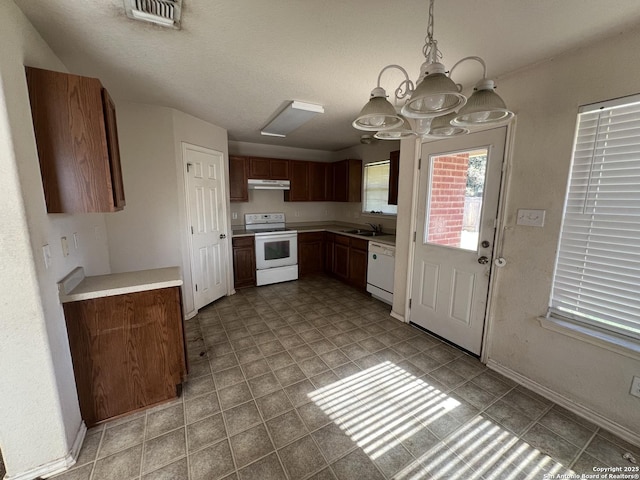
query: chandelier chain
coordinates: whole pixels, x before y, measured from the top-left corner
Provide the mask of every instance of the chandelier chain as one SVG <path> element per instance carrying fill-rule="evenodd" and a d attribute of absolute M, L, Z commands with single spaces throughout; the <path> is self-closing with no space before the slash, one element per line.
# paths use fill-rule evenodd
<path fill-rule="evenodd" d="M 434 38 L 434 4 L 435 0 L 430 0 L 428 13 L 429 13 L 427 32 L 425 39 L 425 44 L 423 47 L 422 51 L 425 58 L 430 63 L 436 62 L 443 57 L 437 46 L 437 42 Z"/>

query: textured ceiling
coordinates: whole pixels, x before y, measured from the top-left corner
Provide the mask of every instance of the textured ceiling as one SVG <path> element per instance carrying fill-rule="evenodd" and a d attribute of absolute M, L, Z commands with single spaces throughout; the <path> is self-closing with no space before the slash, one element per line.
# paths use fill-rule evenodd
<path fill-rule="evenodd" d="M 423 59 L 421 51 L 426 31 L 428 0 L 365 1 L 325 0 L 321 2 L 298 0 L 183 0 L 182 30 L 167 29 L 126 18 L 122 0 L 14 0 L 72 73 L 99 77 L 115 98 L 176 108 L 227 129 L 231 140 L 335 151 L 358 143 L 360 135 L 350 124 L 366 101 L 382 67 L 391 63 L 403 65 L 415 81 Z M 462 57 L 476 54 L 486 60 L 489 77 L 498 77 L 607 36 L 618 34 L 640 23 L 639 0 L 440 0 L 435 3 L 435 36 L 449 68 Z M 283 139 L 260 136 L 260 130 L 288 99 L 323 104 L 326 112 Z M 480 67 L 469 62 L 455 71 L 454 80 L 469 88 L 481 74 Z M 392 92 L 401 78 L 393 71 L 383 75 L 382 86 Z"/>

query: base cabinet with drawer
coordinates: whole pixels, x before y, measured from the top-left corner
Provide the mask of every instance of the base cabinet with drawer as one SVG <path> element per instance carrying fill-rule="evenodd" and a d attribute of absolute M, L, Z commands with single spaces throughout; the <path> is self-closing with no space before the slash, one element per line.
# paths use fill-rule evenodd
<path fill-rule="evenodd" d="M 251 287 L 256 285 L 256 267 L 255 240 L 253 236 L 248 236 L 244 237 L 234 237 L 232 240 L 233 264 L 234 272 L 234 287 L 237 288 Z"/>
<path fill-rule="evenodd" d="M 179 396 L 187 371 L 186 351 L 182 319 L 181 295 L 179 287 L 172 287 L 70 302 L 63 305 L 78 395 L 82 416 L 88 427 L 98 423 Z"/>

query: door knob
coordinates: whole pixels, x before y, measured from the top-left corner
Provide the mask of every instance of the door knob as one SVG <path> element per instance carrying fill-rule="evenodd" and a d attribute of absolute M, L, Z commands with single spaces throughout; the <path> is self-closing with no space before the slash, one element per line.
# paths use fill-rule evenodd
<path fill-rule="evenodd" d="M 479 264 L 485 264 L 489 263 L 489 261 L 488 257 L 484 256 L 480 256 L 482 257 L 479 257 L 477 261 L 478 261 Z"/>
<path fill-rule="evenodd" d="M 221 239 L 225 239 L 226 238 L 226 234 L 220 234 L 219 238 Z"/>

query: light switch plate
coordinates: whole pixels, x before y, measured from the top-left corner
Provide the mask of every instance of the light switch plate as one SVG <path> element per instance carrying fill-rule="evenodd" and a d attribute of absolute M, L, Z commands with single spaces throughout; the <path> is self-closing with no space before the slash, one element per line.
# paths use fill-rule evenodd
<path fill-rule="evenodd" d="M 517 225 L 544 227 L 545 210 L 519 209 L 517 215 Z"/>
<path fill-rule="evenodd" d="M 70 256 L 69 255 L 69 247 L 68 243 L 67 238 L 68 237 L 64 236 L 62 237 L 61 238 L 61 245 L 63 256 L 64 257 Z"/>
<path fill-rule="evenodd" d="M 49 269 L 51 265 L 51 250 L 49 244 L 47 244 L 42 247 L 43 249 L 43 256 L 46 270 L 47 269 Z"/>

